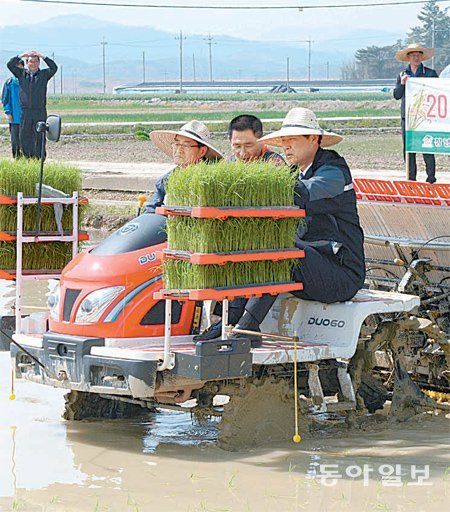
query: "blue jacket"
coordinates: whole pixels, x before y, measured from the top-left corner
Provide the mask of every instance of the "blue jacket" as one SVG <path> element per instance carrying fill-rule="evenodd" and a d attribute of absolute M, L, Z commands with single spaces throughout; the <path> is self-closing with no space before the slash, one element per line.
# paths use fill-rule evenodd
<path fill-rule="evenodd" d="M 8 122 L 11 124 L 20 124 L 21 112 L 20 100 L 19 95 L 19 83 L 17 77 L 10 77 L 4 84 L 2 92 L 2 102 L 4 111 L 6 115 L 13 115 L 13 120 Z"/>
<path fill-rule="evenodd" d="M 164 205 L 166 193 L 166 188 L 169 177 L 176 168 L 171 170 L 162 176 L 156 181 L 155 185 L 155 189 L 150 199 L 146 204 L 146 207 L 144 213 L 155 213 L 156 207 Z"/>

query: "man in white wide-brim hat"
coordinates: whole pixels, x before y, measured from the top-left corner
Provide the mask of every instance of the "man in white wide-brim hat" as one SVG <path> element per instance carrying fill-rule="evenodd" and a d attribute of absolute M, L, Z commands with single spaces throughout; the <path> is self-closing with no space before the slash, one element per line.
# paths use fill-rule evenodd
<path fill-rule="evenodd" d="M 438 78 L 436 71 L 423 65 L 423 61 L 430 59 L 434 54 L 434 49 L 424 47 L 419 43 L 412 43 L 405 48 L 397 52 L 395 56 L 398 61 L 409 63 L 406 69 L 398 75 L 396 85 L 393 92 L 394 99 L 401 100 L 401 121 L 403 148 L 403 157 L 406 158 L 405 153 L 405 85 L 408 78 L 413 77 Z M 427 182 L 432 183 L 436 182 L 435 171 L 435 158 L 433 154 L 423 154 L 427 175 Z M 408 162 L 408 178 L 415 181 L 417 173 L 416 153 L 409 153 Z"/>
<path fill-rule="evenodd" d="M 211 143 L 211 136 L 209 131 L 205 124 L 197 120 L 193 120 L 183 125 L 178 131 L 170 130 L 156 130 L 150 133 L 150 137 L 153 143 L 162 151 L 167 155 L 172 158 L 176 168 L 183 168 L 201 161 L 216 161 L 224 157 Z M 168 178 L 174 169 L 173 169 L 157 180 L 155 184 L 155 190 L 146 206 L 145 213 L 154 213 L 157 206 L 163 205 L 166 193 L 165 189 Z"/>
<path fill-rule="evenodd" d="M 321 129 L 314 113 L 307 108 L 292 108 L 283 121 L 281 129 L 259 139 L 270 145 L 284 148 L 285 157 L 298 177 L 293 191 L 295 204 L 306 210 L 306 222 L 299 221 L 295 246 L 305 250 L 305 256 L 294 269 L 292 279 L 304 283 L 304 290 L 294 293 L 301 298 L 328 303 L 350 300 L 364 284 L 365 272 L 363 237 L 356 206 L 356 196 L 353 189 L 351 173 L 345 160 L 335 151 L 322 149 L 337 144 L 342 140 L 341 135 Z M 243 330 L 257 331 L 276 298 L 271 295 L 265 295 L 259 298 L 251 298 L 243 308 L 236 327 Z M 260 345 L 260 336 L 250 337 L 253 348 Z M 233 335 L 238 338 L 250 336 Z"/>

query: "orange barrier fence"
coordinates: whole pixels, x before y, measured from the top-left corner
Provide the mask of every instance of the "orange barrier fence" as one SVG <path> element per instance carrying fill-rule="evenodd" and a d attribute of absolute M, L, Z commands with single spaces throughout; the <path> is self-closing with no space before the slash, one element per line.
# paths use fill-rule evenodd
<path fill-rule="evenodd" d="M 450 206 L 450 184 L 433 184 L 403 180 L 396 181 L 362 178 L 354 178 L 353 183 L 357 199 L 363 201 L 378 201 L 430 205 L 439 205 Z"/>

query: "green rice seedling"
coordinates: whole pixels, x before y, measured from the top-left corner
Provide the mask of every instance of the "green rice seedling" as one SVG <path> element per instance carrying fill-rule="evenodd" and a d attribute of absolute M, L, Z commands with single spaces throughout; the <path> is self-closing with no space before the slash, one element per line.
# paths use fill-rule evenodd
<path fill-rule="evenodd" d="M 171 217 L 167 223 L 167 229 L 169 245 L 171 249 L 205 253 L 251 250 L 283 249 L 294 247 L 294 237 L 299 220 L 290 218 L 286 219 L 240 218 L 233 218 L 223 221 L 216 219 L 199 219 L 187 217 Z"/>
<path fill-rule="evenodd" d="M 291 281 L 291 276 L 293 267 L 298 260 L 267 261 L 249 262 L 230 263 L 223 265 L 195 265 L 188 262 L 175 260 L 169 260 L 164 263 L 164 273 L 165 287 L 169 289 L 195 289 L 228 287 L 255 284 L 284 282 Z"/>
<path fill-rule="evenodd" d="M 39 180 L 40 161 L 32 159 L 20 159 L 15 161 L 7 160 L 0 160 L 0 195 L 15 196 L 21 191 L 25 197 L 37 197 L 36 186 Z M 72 254 L 72 244 L 59 242 L 45 243 L 23 244 L 23 268 L 29 270 L 61 269 L 70 261 Z M 47 163 L 44 169 L 44 183 L 71 196 L 75 190 L 81 192 L 82 178 L 80 170 L 75 167 L 56 163 Z M 17 205 L 0 205 L 0 231 L 16 232 L 17 226 Z M 16 265 L 15 243 L 5 243 L 0 243 L 0 269 L 15 269 Z M 57 225 L 53 205 L 42 205 L 40 219 L 40 231 L 57 232 Z M 23 209 L 23 231 L 34 231 L 36 227 L 37 205 L 25 205 Z M 72 207 L 65 206 L 63 212 L 62 223 L 64 231 L 72 231 Z M 83 216 L 86 209 L 85 205 L 79 205 L 79 228 L 81 225 Z"/>
<path fill-rule="evenodd" d="M 262 206 L 290 206 L 294 204 L 294 187 L 296 176 L 287 166 L 276 166 L 266 162 L 257 161 L 248 163 L 239 162 L 235 163 L 219 162 L 212 164 L 202 163 L 183 169 L 179 169 L 172 173 L 169 179 L 167 187 L 167 204 L 184 206 L 243 207 Z"/>
<path fill-rule="evenodd" d="M 49 243 L 23 244 L 22 268 L 25 270 L 58 270 L 64 268 L 72 258 L 72 247 L 70 243 L 53 242 Z M 14 243 L 6 242 L 0 242 L 0 269 L 5 270 L 16 270 L 16 247 Z"/>
<path fill-rule="evenodd" d="M 11 231 L 15 232 L 17 228 L 17 209 L 16 205 L 5 205 L 0 207 L 0 231 Z M 41 205 L 40 224 L 40 231 L 57 232 L 57 225 L 53 205 Z M 36 227 L 37 205 L 25 205 L 23 212 L 23 231 L 34 231 Z M 72 207 L 65 206 L 63 212 L 62 223 L 63 229 L 70 231 L 72 227 Z M 86 205 L 79 205 L 78 227 L 80 229 Z"/>
<path fill-rule="evenodd" d="M 36 197 L 36 185 L 39 180 L 40 164 L 38 160 L 34 159 L 21 159 L 13 161 L 4 159 L 0 161 L 0 195 L 16 196 L 17 192 L 22 192 L 25 197 Z M 44 171 L 44 183 L 67 194 L 71 195 L 75 191 L 81 192 L 82 182 L 82 178 L 80 170 L 73 166 L 69 166 L 59 163 L 46 163 Z"/>
<path fill-rule="evenodd" d="M 169 178 L 167 189 L 167 203 L 174 206 L 227 207 L 289 207 L 294 205 L 294 188 L 296 177 L 288 166 L 281 167 L 258 161 L 249 163 L 232 163 L 220 162 L 213 164 L 204 163 L 175 171 Z M 170 216 L 167 223 L 168 245 L 170 249 L 207 253 L 291 248 L 295 246 L 295 237 L 299 219 L 247 218 L 229 218 L 225 220 Z M 298 260 L 244 262 L 221 265 L 194 265 L 184 261 L 169 260 L 164 264 L 166 287 L 172 289 L 211 288 L 290 281 L 293 266 Z"/>
<path fill-rule="evenodd" d="M 20 159 L 15 161 L 7 160 L 0 160 L 0 195 L 15 196 L 21 191 L 25 197 L 37 197 L 36 186 L 39 180 L 40 163 L 33 159 Z M 79 169 L 72 166 L 67 166 L 57 163 L 51 163 L 45 165 L 44 174 L 44 183 L 71 196 L 76 191 L 80 192 L 82 185 L 82 177 Z M 15 231 L 17 226 L 17 209 L 15 205 L 0 205 L 0 231 Z M 42 205 L 40 227 L 41 231 L 56 231 L 57 227 L 52 205 Z M 24 230 L 34 230 L 37 211 L 37 205 L 24 205 L 23 224 Z M 69 230 L 72 226 L 72 208 L 64 207 L 62 223 L 64 229 Z M 79 225 L 80 227 L 85 210 L 85 206 L 80 204 L 79 213 Z"/>

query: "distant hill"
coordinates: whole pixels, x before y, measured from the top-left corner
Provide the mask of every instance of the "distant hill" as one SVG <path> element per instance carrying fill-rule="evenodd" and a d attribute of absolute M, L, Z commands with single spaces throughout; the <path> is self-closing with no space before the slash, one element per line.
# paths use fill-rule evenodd
<path fill-rule="evenodd" d="M 179 76 L 179 34 L 160 31 L 150 27 L 137 27 L 102 21 L 86 16 L 60 16 L 41 23 L 12 26 L 0 28 L 0 58 L 5 64 L 10 56 L 31 48 L 35 48 L 50 56 L 54 53 L 56 62 L 62 67 L 64 92 L 102 92 L 103 75 L 102 60 L 102 37 L 106 40 L 105 51 L 107 91 L 120 84 L 141 82 L 143 78 L 143 52 L 145 52 L 145 75 L 147 80 L 176 80 Z M 308 44 L 252 41 L 213 34 L 212 47 L 213 79 L 286 79 L 286 58 L 290 59 L 290 75 L 292 79 L 306 79 L 308 75 Z M 334 40 L 327 43 L 312 42 L 311 47 L 311 78 L 339 78 L 341 63 L 352 60 L 355 50 L 367 42 L 367 37 L 373 37 L 371 44 L 378 44 L 375 38 L 383 39 L 383 44 L 396 41 L 394 37 L 381 31 L 370 34 L 354 31 L 346 34 L 346 38 L 338 44 Z M 210 80 L 209 47 L 204 35 L 183 34 L 183 75 L 186 80 L 192 80 L 195 74 L 197 80 Z M 0 69 L 0 79 L 4 80 L 10 74 L 3 65 Z M 61 75 L 59 71 L 56 77 L 56 90 L 60 91 Z"/>

